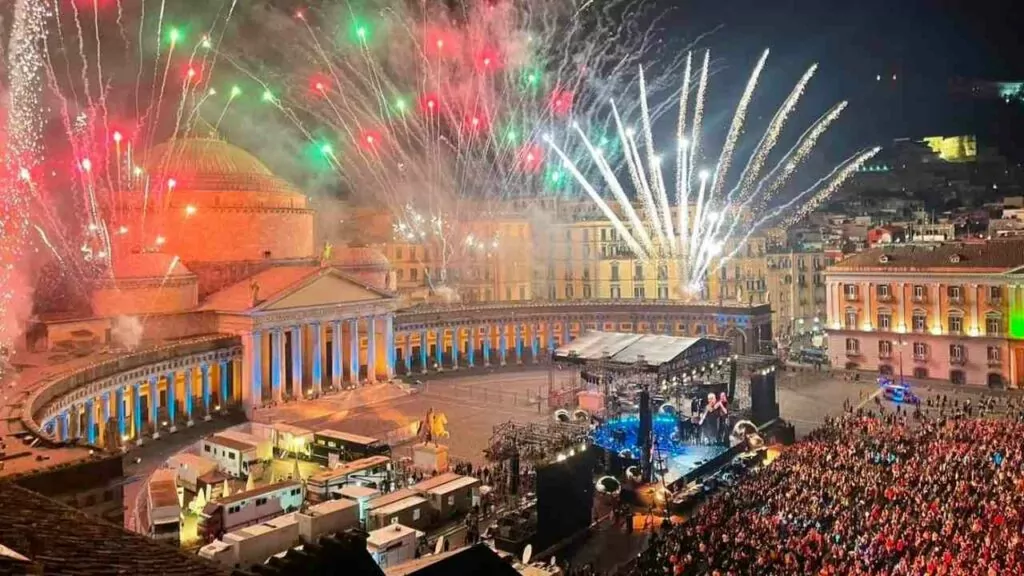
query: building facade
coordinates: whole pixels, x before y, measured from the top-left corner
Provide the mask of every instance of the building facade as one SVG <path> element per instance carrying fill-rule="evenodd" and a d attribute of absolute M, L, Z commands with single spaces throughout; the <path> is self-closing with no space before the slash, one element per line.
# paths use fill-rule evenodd
<path fill-rule="evenodd" d="M 875 249 L 853 256 L 826 270 L 829 352 L 833 365 L 917 378 L 934 378 L 959 384 L 1024 387 L 1024 241 L 1007 240 L 973 244 L 961 243 L 897 246 Z"/>

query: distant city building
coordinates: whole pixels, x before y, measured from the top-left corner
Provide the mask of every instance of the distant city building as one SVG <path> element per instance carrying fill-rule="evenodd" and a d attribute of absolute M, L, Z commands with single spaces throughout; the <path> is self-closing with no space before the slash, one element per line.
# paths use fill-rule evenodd
<path fill-rule="evenodd" d="M 948 243 L 937 245 L 897 245 L 874 249 L 850 257 L 827 270 L 829 354 L 834 365 L 889 374 L 903 372 L 907 377 L 944 379 L 960 384 L 1021 387 L 1024 383 L 1024 241 L 993 241 L 984 243 Z"/>

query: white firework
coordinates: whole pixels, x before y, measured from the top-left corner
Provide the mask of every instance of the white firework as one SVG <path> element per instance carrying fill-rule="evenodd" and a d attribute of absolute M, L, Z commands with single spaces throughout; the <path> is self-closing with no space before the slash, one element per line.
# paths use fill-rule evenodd
<path fill-rule="evenodd" d="M 598 206 L 636 257 L 642 261 L 676 259 L 680 265 L 683 288 L 700 292 L 705 279 L 741 250 L 747 239 L 770 222 L 789 224 L 822 203 L 881 148 L 873 147 L 856 152 L 824 177 L 780 206 L 767 210 L 768 202 L 785 184 L 848 104 L 842 101 L 810 125 L 771 170 L 764 171 L 770 155 L 817 68 L 817 63 L 809 67 L 777 110 L 732 187 L 726 185 L 739 140 L 744 132 L 746 116 L 768 56 L 767 49 L 757 62 L 737 106 L 715 164 L 705 167 L 702 161 L 707 139 L 701 133 L 708 83 L 709 52 L 705 52 L 702 65 L 696 79 L 696 94 L 691 103 L 693 56 L 688 54 L 680 97 L 676 136 L 674 194 L 670 195 L 663 172 L 662 156 L 655 150 L 643 69 L 639 71 L 641 137 L 624 124 L 613 101 L 611 107 L 631 184 L 641 210 L 634 209 L 623 184 L 600 151 L 577 126 L 576 131 L 604 181 L 592 183 L 553 139 L 546 139 L 547 145 L 555 152 L 592 201 Z M 616 205 L 609 204 L 599 187 L 608 190 Z M 668 199 L 675 197 L 675 219 Z"/>

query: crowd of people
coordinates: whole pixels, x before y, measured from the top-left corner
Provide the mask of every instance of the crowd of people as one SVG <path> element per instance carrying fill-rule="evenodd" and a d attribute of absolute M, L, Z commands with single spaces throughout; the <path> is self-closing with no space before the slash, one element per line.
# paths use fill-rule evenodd
<path fill-rule="evenodd" d="M 652 545 L 625 571 L 629 576 L 678 575 L 932 575 L 984 575 L 1024 574 L 1024 423 L 1010 411 L 1008 420 L 972 418 L 977 407 L 940 401 L 934 410 L 882 414 L 850 410 L 828 421 L 804 441 L 786 449 L 778 459 L 701 505 L 690 519 L 652 536 Z"/>

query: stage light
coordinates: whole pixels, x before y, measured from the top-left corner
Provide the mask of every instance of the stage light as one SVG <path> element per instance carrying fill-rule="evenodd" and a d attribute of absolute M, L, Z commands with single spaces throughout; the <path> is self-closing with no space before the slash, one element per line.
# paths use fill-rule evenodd
<path fill-rule="evenodd" d="M 556 461 L 561 462 L 565 460 L 566 460 L 566 455 L 562 453 L 561 453 L 557 455 L 556 460 Z"/>

